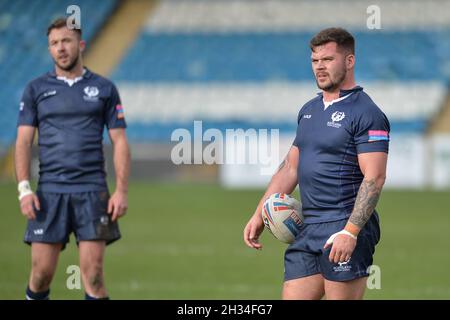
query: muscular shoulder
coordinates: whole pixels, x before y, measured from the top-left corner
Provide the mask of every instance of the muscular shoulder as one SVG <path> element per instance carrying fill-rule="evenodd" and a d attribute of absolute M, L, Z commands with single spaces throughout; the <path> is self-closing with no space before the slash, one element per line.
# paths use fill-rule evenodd
<path fill-rule="evenodd" d="M 373 101 L 367 93 L 361 91 L 354 97 L 354 101 L 352 101 L 352 105 L 353 123 L 357 128 L 363 128 L 367 127 L 376 130 L 382 130 L 390 131 L 390 126 L 389 121 L 387 117 L 377 104 Z"/>
<path fill-rule="evenodd" d="M 378 106 L 371 98 L 368 94 L 363 91 L 361 91 L 356 95 L 352 104 L 353 113 L 358 117 L 371 116 L 376 115 L 385 116 L 383 112 Z"/>

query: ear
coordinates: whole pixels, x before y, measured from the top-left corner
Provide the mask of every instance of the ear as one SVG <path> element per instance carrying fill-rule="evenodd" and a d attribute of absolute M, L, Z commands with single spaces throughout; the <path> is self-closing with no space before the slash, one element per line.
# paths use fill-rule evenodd
<path fill-rule="evenodd" d="M 353 69 L 355 64 L 355 56 L 352 54 L 350 54 L 346 56 L 346 66 L 347 70 Z"/>
<path fill-rule="evenodd" d="M 80 40 L 79 45 L 81 53 L 82 52 L 84 51 L 86 46 L 86 42 L 84 40 Z"/>

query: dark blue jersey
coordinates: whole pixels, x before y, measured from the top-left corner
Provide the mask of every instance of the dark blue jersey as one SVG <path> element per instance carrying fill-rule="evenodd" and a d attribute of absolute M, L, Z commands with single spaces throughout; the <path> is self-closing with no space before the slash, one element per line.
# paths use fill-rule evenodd
<path fill-rule="evenodd" d="M 71 85 L 66 81 L 59 79 L 54 72 L 50 72 L 30 82 L 25 89 L 20 107 L 18 126 L 26 125 L 38 128 L 39 159 L 40 163 L 39 182 L 39 187 L 42 191 L 60 193 L 97 191 L 106 189 L 103 148 L 103 133 L 105 126 L 109 129 L 126 127 L 123 111 L 118 91 L 112 82 L 86 69 L 83 76 Z"/>
<path fill-rule="evenodd" d="M 358 190 L 363 179 L 363 175 L 359 167 L 357 155 L 361 153 L 372 152 L 388 152 L 390 124 L 387 118 L 360 86 L 350 90 L 344 90 L 340 91 L 340 97 L 349 96 L 341 101 L 336 102 L 324 109 L 323 97 L 321 93 L 315 98 L 306 103 L 301 109 L 298 116 L 298 126 L 295 140 L 293 144 L 298 147 L 300 152 L 298 170 L 298 179 L 305 222 L 309 223 L 328 222 L 348 218 L 352 212 Z"/>

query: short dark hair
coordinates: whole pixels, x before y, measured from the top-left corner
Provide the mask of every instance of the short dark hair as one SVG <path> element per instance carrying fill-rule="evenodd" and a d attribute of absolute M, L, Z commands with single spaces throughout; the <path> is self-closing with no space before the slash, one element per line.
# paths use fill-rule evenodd
<path fill-rule="evenodd" d="M 57 18 L 48 26 L 47 31 L 47 36 L 49 36 L 50 32 L 54 29 L 59 29 L 67 26 L 67 18 L 63 17 L 58 17 L 60 18 Z M 70 30 L 72 30 L 77 33 L 78 33 L 80 38 L 81 40 L 82 32 L 81 28 L 74 28 Z"/>
<path fill-rule="evenodd" d="M 330 42 L 335 42 L 339 48 L 341 48 L 350 53 L 353 54 L 355 53 L 355 40 L 353 36 L 346 30 L 342 28 L 336 28 L 328 28 L 321 31 L 314 36 L 310 41 L 309 45 L 312 51 L 314 51 L 314 48 L 318 46 L 323 45 Z"/>

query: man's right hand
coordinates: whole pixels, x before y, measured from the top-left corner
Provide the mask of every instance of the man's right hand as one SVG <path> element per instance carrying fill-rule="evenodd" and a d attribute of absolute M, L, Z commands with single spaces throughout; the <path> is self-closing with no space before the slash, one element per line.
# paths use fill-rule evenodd
<path fill-rule="evenodd" d="M 260 250 L 262 249 L 262 245 L 263 244 L 259 243 L 259 238 L 264 229 L 264 224 L 260 213 L 255 213 L 249 221 L 245 227 L 243 237 L 244 235 L 244 241 L 248 247 Z"/>
<path fill-rule="evenodd" d="M 244 242 L 251 248 L 261 250 L 262 246 L 259 242 L 259 238 L 264 230 L 264 225 L 261 213 L 261 209 L 266 199 L 273 193 L 279 192 L 291 194 L 295 188 L 298 182 L 297 177 L 297 171 L 300 152 L 297 146 L 292 145 L 286 157 L 281 164 L 277 171 L 273 176 L 268 186 L 264 195 L 260 201 L 255 212 L 247 224 L 243 232 Z"/>
<path fill-rule="evenodd" d="M 28 218 L 29 219 L 33 219 L 33 221 L 36 217 L 35 208 L 40 211 L 40 203 L 38 197 L 33 193 L 23 197 L 20 201 L 20 206 L 22 214 Z"/>

